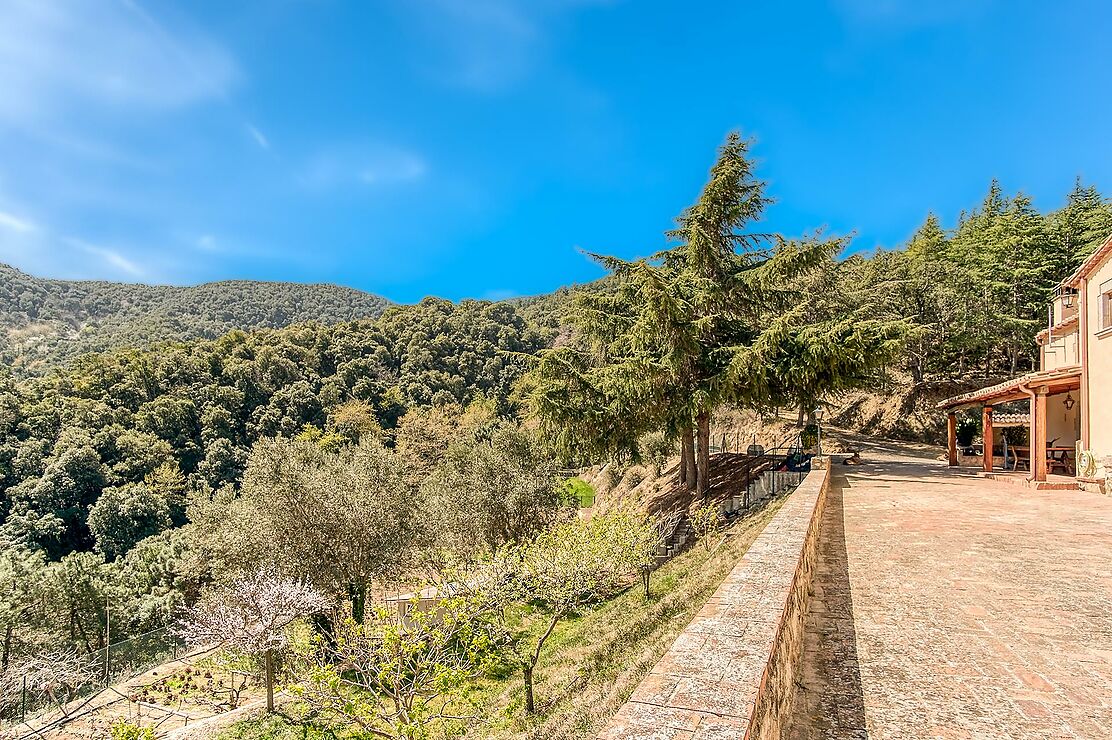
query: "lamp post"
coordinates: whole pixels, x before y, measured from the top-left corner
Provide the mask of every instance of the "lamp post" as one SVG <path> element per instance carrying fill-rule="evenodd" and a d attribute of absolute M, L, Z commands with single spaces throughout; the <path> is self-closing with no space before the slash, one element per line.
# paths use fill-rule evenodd
<path fill-rule="evenodd" d="M 816 406 L 814 413 L 816 421 L 817 441 L 816 454 L 820 456 L 822 455 L 822 448 L 821 425 L 824 413 L 824 408 L 820 406 Z"/>

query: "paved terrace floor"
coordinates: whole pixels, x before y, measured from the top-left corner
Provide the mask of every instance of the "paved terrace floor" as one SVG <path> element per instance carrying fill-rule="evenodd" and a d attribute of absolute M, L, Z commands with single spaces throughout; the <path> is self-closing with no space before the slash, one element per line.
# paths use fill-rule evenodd
<path fill-rule="evenodd" d="M 1039 491 L 979 478 L 932 461 L 903 456 L 892 450 L 864 449 L 866 464 L 858 468 L 837 466 L 823 524 L 818 570 L 806 631 L 803 684 L 796 697 L 788 740 L 836 738 L 1112 738 L 1112 498 L 1079 491 Z"/>

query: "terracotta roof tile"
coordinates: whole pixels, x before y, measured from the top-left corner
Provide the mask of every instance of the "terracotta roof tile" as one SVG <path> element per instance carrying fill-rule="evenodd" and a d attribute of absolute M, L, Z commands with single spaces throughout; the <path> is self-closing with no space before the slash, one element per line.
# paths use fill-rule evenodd
<path fill-rule="evenodd" d="M 1021 399 L 1026 396 L 1022 388 L 1037 385 L 1050 385 L 1062 390 L 1073 387 L 1072 381 L 1076 379 L 1079 383 L 1081 372 L 1080 366 L 1074 365 L 1047 371 L 1033 372 L 1005 382 L 949 398 L 938 403 L 936 408 L 947 409 L 989 401 L 1000 403 Z"/>

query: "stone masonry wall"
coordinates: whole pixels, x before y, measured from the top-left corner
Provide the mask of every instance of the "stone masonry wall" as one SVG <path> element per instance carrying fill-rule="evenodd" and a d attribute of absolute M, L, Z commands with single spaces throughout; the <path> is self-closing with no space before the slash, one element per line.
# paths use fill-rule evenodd
<path fill-rule="evenodd" d="M 812 471 L 788 499 L 702 609 L 600 734 L 598 740 L 769 740 L 780 737 L 780 727 L 790 714 L 794 687 L 802 655 L 803 623 L 814 562 L 822 508 L 829 481 L 829 469 L 825 465 Z"/>

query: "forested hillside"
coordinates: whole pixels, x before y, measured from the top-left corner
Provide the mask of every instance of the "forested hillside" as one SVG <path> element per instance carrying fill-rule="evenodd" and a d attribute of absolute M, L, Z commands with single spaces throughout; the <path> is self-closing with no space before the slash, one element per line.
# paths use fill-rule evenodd
<path fill-rule="evenodd" d="M 275 328 L 308 321 L 330 323 L 380 315 L 389 302 L 378 296 L 340 286 L 248 281 L 229 281 L 186 287 L 158 286 L 92 281 L 66 281 L 37 278 L 0 263 L 0 360 L 18 375 L 40 374 L 85 353 L 125 347 L 137 347 L 160 341 L 180 341 L 196 338 L 215 338 L 234 329 Z"/>

